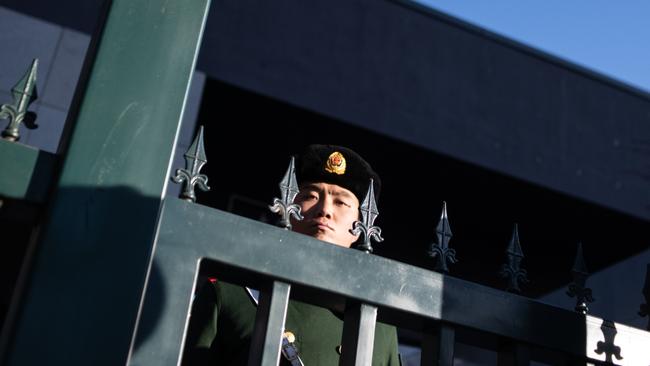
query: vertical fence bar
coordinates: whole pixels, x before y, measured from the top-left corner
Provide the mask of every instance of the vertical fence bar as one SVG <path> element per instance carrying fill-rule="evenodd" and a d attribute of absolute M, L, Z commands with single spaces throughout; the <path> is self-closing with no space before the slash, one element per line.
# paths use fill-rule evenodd
<path fill-rule="evenodd" d="M 455 331 L 452 326 L 445 324 L 441 324 L 424 335 L 422 342 L 422 347 L 421 366 L 453 366 L 455 341 Z"/>
<path fill-rule="evenodd" d="M 498 355 L 497 366 L 526 366 L 530 365 L 530 348 L 526 345 L 519 343 L 511 341 L 506 341 L 499 345 Z"/>
<path fill-rule="evenodd" d="M 290 290 L 290 285 L 279 281 L 275 281 L 265 289 L 261 289 L 259 303 L 256 315 L 254 332 L 253 332 L 249 354 L 248 366 L 277 366 L 279 361 L 282 336 L 283 335 Z"/>
<path fill-rule="evenodd" d="M 6 365 L 123 365 L 127 360 L 148 265 L 158 214 L 169 176 L 169 169 L 209 7 L 209 0 L 154 0 L 146 1 L 108 0 L 103 30 L 95 36 L 81 79 L 87 81 L 77 90 L 65 132 L 62 168 L 50 201 L 21 307 L 6 355 Z"/>
<path fill-rule="evenodd" d="M 340 365 L 350 366 L 372 365 L 372 360 L 377 311 L 377 307 L 371 305 L 359 303 L 353 303 L 347 305 L 344 318 L 343 334 Z"/>

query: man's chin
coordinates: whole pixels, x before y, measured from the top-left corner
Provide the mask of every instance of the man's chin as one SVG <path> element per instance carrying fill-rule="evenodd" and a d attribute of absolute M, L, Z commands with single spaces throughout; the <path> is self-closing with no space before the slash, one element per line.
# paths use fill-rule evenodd
<path fill-rule="evenodd" d="M 342 245 L 341 245 L 333 238 L 326 232 L 322 231 L 319 231 L 312 235 L 315 238 L 325 242 L 329 244 L 340 246 L 344 246 Z"/>
<path fill-rule="evenodd" d="M 331 237 L 326 233 L 322 231 L 318 231 L 312 235 L 313 237 L 322 241 L 324 241 L 330 244 L 334 244 Z"/>
<path fill-rule="evenodd" d="M 314 237 L 329 244 L 338 246 L 346 248 L 349 248 L 351 245 L 351 243 L 346 243 L 344 244 L 334 240 L 330 237 L 326 235 L 316 235 Z"/>

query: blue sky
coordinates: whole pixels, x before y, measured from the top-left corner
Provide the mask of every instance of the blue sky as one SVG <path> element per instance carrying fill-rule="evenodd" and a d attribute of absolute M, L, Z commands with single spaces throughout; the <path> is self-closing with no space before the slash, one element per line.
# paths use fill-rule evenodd
<path fill-rule="evenodd" d="M 413 0 L 506 37 L 533 47 L 650 93 L 650 0 L 629 0 L 623 1 L 601 0 L 551 0 L 533 1 L 511 0 Z"/>

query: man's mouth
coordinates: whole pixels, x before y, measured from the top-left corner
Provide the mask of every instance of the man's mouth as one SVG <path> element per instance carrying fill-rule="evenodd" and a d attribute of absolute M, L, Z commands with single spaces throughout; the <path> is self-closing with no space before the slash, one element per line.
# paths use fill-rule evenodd
<path fill-rule="evenodd" d="M 320 222 L 316 222 L 312 225 L 315 227 L 320 230 L 326 230 L 333 231 L 333 228 L 326 223 Z"/>

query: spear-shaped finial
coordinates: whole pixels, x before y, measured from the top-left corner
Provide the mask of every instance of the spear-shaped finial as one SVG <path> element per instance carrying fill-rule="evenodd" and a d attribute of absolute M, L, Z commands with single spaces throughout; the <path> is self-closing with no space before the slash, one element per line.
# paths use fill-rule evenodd
<path fill-rule="evenodd" d="M 524 257 L 523 252 L 521 248 L 518 230 L 518 225 L 515 223 L 512 236 L 506 251 L 507 258 L 507 262 L 503 264 L 500 273 L 501 276 L 505 278 L 508 282 L 506 289 L 506 291 L 517 293 L 521 293 L 520 284 L 529 282 L 527 278 L 527 271 L 521 268 L 521 262 Z"/>
<path fill-rule="evenodd" d="M 650 264 L 647 264 L 646 277 L 644 286 L 642 292 L 646 301 L 645 303 L 640 305 L 640 309 L 638 313 L 641 317 L 645 317 L 650 315 Z M 650 332 L 650 316 L 649 318 L 647 328 Z"/>
<path fill-rule="evenodd" d="M 38 64 L 38 59 L 34 59 L 29 69 L 23 77 L 11 90 L 14 100 L 14 104 L 4 104 L 0 106 L 0 119 L 9 119 L 9 123 L 6 128 L 2 131 L 2 137 L 7 140 L 14 141 L 19 140 L 19 126 L 25 119 L 28 113 L 27 110 L 30 104 L 37 99 L 36 80 Z"/>
<path fill-rule="evenodd" d="M 211 189 L 208 185 L 208 178 L 205 174 L 200 174 L 200 171 L 207 162 L 207 158 L 205 153 L 203 139 L 203 126 L 200 126 L 199 131 L 188 150 L 184 155 L 186 163 L 185 169 L 176 169 L 176 175 L 171 179 L 176 183 L 180 183 L 185 182 L 180 198 L 190 202 L 196 202 L 196 197 L 194 187 L 196 184 L 202 191 L 208 191 Z"/>
<path fill-rule="evenodd" d="M 366 195 L 360 207 L 362 217 L 362 221 L 355 221 L 353 224 L 353 228 L 349 231 L 354 235 L 362 234 L 363 240 L 356 248 L 367 253 L 372 253 L 373 249 L 371 243 L 371 239 L 373 239 L 377 242 L 381 242 L 384 240 L 381 236 L 381 228 L 377 226 L 373 226 L 375 220 L 379 214 L 374 193 L 374 180 L 370 179 L 369 187 Z"/>
<path fill-rule="evenodd" d="M 447 263 L 457 263 L 456 254 L 455 250 L 449 247 L 449 242 L 453 235 L 450 228 L 447 212 L 446 202 L 443 203 L 442 213 L 436 229 L 437 243 L 431 243 L 429 250 L 427 252 L 428 255 L 436 260 L 435 270 L 444 273 L 448 273 L 449 269 Z"/>
<path fill-rule="evenodd" d="M 289 230 L 291 226 L 290 218 L 292 217 L 297 220 L 302 220 L 301 207 L 293 202 L 296 196 L 299 192 L 295 171 L 295 160 L 292 155 L 289 166 L 282 180 L 279 185 L 282 199 L 275 198 L 272 205 L 268 207 L 272 212 L 277 213 L 281 216 L 279 223 L 279 226 Z"/>
<path fill-rule="evenodd" d="M 586 287 L 586 281 L 589 275 L 584 259 L 582 248 L 582 243 L 578 243 L 576 256 L 572 272 L 573 282 L 568 287 L 567 295 L 571 297 L 576 297 L 576 305 L 575 310 L 580 313 L 587 314 L 588 310 L 587 303 L 595 302 L 592 296 L 592 290 Z"/>

